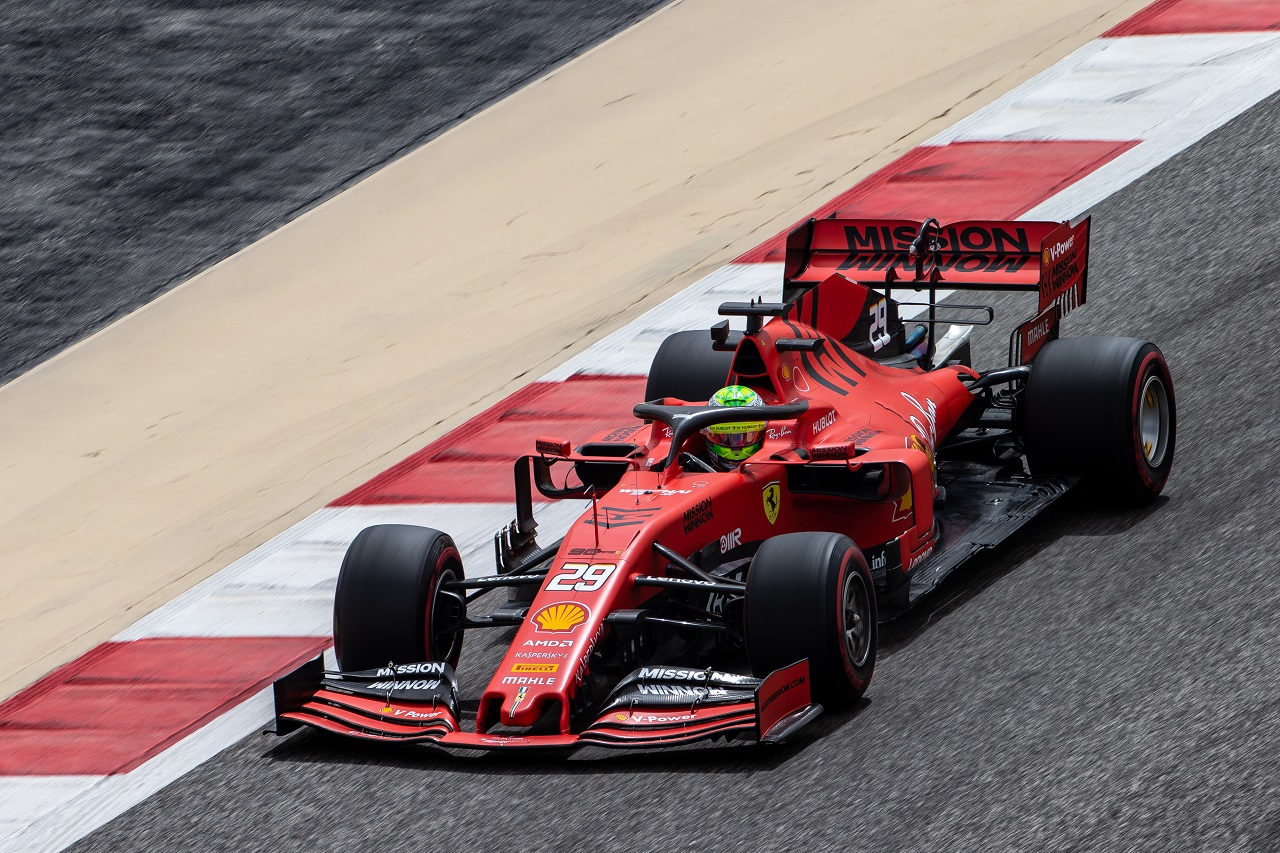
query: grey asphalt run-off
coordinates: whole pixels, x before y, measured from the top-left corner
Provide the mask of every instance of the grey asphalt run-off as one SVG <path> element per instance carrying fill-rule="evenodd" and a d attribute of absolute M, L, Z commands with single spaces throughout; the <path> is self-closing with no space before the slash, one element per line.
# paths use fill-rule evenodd
<path fill-rule="evenodd" d="M 281 225 L 352 182 L 658 7 L 667 0 L 507 0 L 354 3 L 335 0 L 182 3 L 148 0 L 5 2 L 0 4 L 0 351 L 0 382 L 4 382 Z"/>
<path fill-rule="evenodd" d="M 1272 248 L 1280 242 L 1280 147 L 1274 135 L 1280 104 L 1274 97 L 1095 208 L 1089 304 L 1066 321 L 1068 334 L 1125 334 L 1157 341 L 1173 366 L 1179 413 L 1177 460 L 1165 497 L 1147 509 L 1116 513 L 1070 498 L 943 588 L 926 607 L 889 632 L 868 698 L 855 712 L 825 715 L 798 743 L 775 749 L 740 746 L 621 754 L 587 751 L 572 759 L 494 755 L 459 756 L 424 748 L 382 748 L 304 732 L 284 739 L 254 734 L 82 841 L 74 850 L 347 850 L 378 847 L 458 850 L 877 850 L 962 851 L 1173 850 L 1272 851 L 1280 849 L 1280 632 L 1277 628 L 1275 472 L 1280 386 L 1272 380 L 1271 344 L 1280 332 Z M 478 639 L 461 675 L 474 688 L 492 671 L 467 669 L 495 655 L 497 639 Z M 999 363 L 1008 343 L 997 334 L 978 347 L 979 363 Z M 1000 299 L 1001 317 L 1020 318 L 1031 306 Z"/>

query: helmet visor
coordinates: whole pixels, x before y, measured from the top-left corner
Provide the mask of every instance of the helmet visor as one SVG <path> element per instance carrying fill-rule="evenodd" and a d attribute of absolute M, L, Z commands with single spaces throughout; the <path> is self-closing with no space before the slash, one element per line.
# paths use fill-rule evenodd
<path fill-rule="evenodd" d="M 757 444 L 762 441 L 765 425 L 762 421 L 718 424 L 707 427 L 705 433 L 711 443 L 725 448 L 737 449 Z"/>

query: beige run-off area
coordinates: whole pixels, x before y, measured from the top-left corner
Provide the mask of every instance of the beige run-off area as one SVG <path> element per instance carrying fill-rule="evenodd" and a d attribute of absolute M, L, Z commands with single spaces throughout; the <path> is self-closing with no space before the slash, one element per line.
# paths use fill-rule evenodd
<path fill-rule="evenodd" d="M 902 152 L 1020 83 L 1142 7 L 1147 0 L 684 0 L 669 6 L 0 390 L 0 697 L 17 689 L 103 640 L 326 503 L 786 225 Z"/>

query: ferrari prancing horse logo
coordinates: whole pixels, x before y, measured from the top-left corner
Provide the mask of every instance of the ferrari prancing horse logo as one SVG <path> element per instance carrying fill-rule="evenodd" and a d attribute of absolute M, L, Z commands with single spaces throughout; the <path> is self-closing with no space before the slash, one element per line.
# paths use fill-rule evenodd
<path fill-rule="evenodd" d="M 774 524 L 778 516 L 780 507 L 780 485 L 779 481 L 774 481 L 764 486 L 762 493 L 763 506 L 766 517 L 770 524 Z"/>

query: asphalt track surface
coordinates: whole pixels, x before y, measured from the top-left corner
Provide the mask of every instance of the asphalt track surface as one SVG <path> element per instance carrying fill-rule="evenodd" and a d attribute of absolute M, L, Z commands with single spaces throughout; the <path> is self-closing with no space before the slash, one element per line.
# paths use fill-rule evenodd
<path fill-rule="evenodd" d="M 571 759 L 452 754 L 424 748 L 379 748 L 306 732 L 283 739 L 255 734 L 83 840 L 73 850 L 347 850 L 365 847 L 470 850 L 846 849 L 939 850 L 1280 850 L 1280 684 L 1273 675 L 1280 652 L 1280 590 L 1273 564 L 1277 502 L 1274 487 L 1280 389 L 1271 377 L 1280 303 L 1274 296 L 1280 145 L 1274 140 L 1280 97 L 1273 97 L 1095 208 L 1089 304 L 1065 322 L 1069 334 L 1130 334 L 1158 341 L 1173 366 L 1179 413 L 1177 462 L 1165 497 L 1148 509 L 1115 513 L 1072 497 L 942 589 L 929 604 L 889 631 L 868 698 L 853 712 L 826 715 L 797 743 L 773 750 L 740 746 L 635 753 L 581 752 Z M 479 687 L 491 670 L 467 670 L 495 657 L 501 637 L 469 637 L 463 689 Z M 977 356 L 988 364 L 1005 356 L 1005 338 L 988 335 Z M 1020 318 L 1027 306 L 1000 300 L 1001 317 Z"/>
<path fill-rule="evenodd" d="M 166 0 L 116 0 L 104 5 L 75 0 L 0 3 L 0 326 L 0 384 L 258 238 L 389 161 L 658 7 L 666 0 L 504 0 L 357 3 L 341 0 L 274 0 L 183 3 Z"/>

